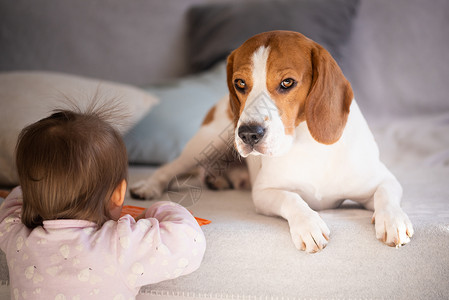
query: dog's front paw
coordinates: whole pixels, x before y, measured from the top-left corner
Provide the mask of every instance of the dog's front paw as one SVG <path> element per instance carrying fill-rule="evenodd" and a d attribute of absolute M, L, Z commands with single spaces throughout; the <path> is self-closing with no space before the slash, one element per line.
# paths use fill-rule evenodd
<path fill-rule="evenodd" d="M 375 223 L 376 237 L 387 245 L 394 247 L 398 247 L 405 244 L 410 242 L 410 238 L 413 236 L 414 232 L 412 224 L 409 219 L 407 215 L 399 208 L 394 208 L 378 210 L 375 211 L 372 218 L 372 222 Z"/>
<path fill-rule="evenodd" d="M 323 249 L 327 246 L 329 238 L 330 233 L 329 229 L 318 213 L 313 211 L 306 216 L 296 216 L 291 220 L 289 220 L 290 231 L 292 238 L 293 242 L 298 250 L 304 250 L 309 253 L 314 253 L 319 251 Z"/>
<path fill-rule="evenodd" d="M 150 179 L 148 180 L 143 180 L 139 181 L 131 186 L 129 190 L 130 192 L 131 197 L 137 199 L 153 199 L 161 197 L 162 194 L 164 190 L 164 188 L 159 184 Z"/>

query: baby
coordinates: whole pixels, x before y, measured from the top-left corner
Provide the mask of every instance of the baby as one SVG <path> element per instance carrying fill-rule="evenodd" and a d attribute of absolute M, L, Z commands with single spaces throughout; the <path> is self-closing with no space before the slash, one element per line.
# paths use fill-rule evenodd
<path fill-rule="evenodd" d="M 193 216 L 183 206 L 170 202 L 159 202 L 149 207 L 137 222 L 129 214 L 119 218 L 124 201 L 127 184 L 127 156 L 125 146 L 119 134 L 104 118 L 104 113 L 92 111 L 83 113 L 74 111 L 61 110 L 21 130 L 16 149 L 16 162 L 21 186 L 14 189 L 8 196 L 0 208 L 0 248 L 6 253 L 10 277 L 11 295 L 13 299 L 130 299 L 136 296 L 141 286 L 173 278 L 193 272 L 200 266 L 205 250 L 205 239 L 202 231 Z"/>

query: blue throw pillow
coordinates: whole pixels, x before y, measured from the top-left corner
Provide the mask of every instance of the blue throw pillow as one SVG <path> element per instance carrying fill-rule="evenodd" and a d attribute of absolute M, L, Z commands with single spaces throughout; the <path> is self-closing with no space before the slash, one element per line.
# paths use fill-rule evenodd
<path fill-rule="evenodd" d="M 220 63 L 210 70 L 202 73 L 184 78 L 168 85 L 148 87 L 144 89 L 159 99 L 159 103 L 138 123 L 123 137 L 127 147 L 129 162 L 137 164 L 160 164 L 168 162 L 174 159 L 179 155 L 186 144 L 198 130 L 209 109 L 222 97 L 227 94 L 225 63 Z"/>

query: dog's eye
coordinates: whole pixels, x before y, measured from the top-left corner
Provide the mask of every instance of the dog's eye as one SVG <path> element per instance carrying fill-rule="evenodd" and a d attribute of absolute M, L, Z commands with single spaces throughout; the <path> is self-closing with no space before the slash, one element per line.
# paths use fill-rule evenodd
<path fill-rule="evenodd" d="M 234 84 L 237 90 L 238 90 L 242 92 L 246 89 L 246 82 L 242 79 L 236 79 L 234 82 Z"/>
<path fill-rule="evenodd" d="M 291 78 L 286 78 L 288 79 L 283 80 L 280 85 L 281 88 L 285 90 L 290 88 L 294 85 L 295 81 Z"/>

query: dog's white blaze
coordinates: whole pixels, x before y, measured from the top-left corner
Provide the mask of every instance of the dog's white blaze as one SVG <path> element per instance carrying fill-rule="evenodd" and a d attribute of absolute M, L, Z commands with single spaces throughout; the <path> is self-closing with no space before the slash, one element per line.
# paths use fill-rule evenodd
<path fill-rule="evenodd" d="M 267 69 L 267 65 L 268 57 L 271 49 L 262 46 L 256 50 L 253 55 L 252 60 L 252 64 L 253 68 L 252 73 L 253 87 L 248 97 L 247 106 L 251 104 L 254 100 L 261 96 L 262 92 L 268 95 L 268 92 L 266 87 Z"/>
<path fill-rule="evenodd" d="M 240 118 L 238 125 L 253 122 L 263 124 L 264 119 L 266 116 L 266 112 L 264 112 L 259 109 L 260 103 L 255 103 L 262 98 L 268 98 L 268 92 L 266 87 L 267 69 L 267 62 L 270 50 L 270 49 L 263 46 L 260 46 L 254 53 L 252 57 L 252 71 L 251 69 L 253 86 L 249 94 L 246 102 L 245 107 Z"/>

